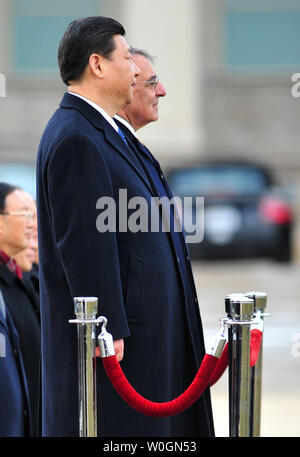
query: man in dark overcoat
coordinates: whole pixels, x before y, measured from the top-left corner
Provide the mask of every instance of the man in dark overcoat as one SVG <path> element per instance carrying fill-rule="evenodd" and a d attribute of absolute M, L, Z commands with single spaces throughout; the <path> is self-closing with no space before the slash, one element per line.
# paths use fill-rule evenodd
<path fill-rule="evenodd" d="M 26 192 L 9 184 L 0 182 L 0 289 L 6 311 L 4 331 L 8 332 L 16 359 L 16 364 L 22 379 L 24 374 L 27 387 L 24 391 L 24 406 L 22 410 L 22 416 L 25 426 L 23 432 L 26 436 L 39 436 L 40 430 L 40 361 L 41 349 L 40 326 L 38 311 L 38 304 L 23 283 L 22 272 L 15 259 L 19 252 L 27 248 L 32 235 L 33 219 L 33 214 L 30 208 L 30 200 Z M 6 403 L 16 410 L 15 425 L 20 424 L 16 408 L 18 396 L 18 380 L 15 379 L 14 384 L 1 389 L 0 394 L 4 396 L 2 406 Z M 9 387 L 15 390 L 15 398 L 9 401 Z M 4 371 L 9 364 L 7 360 L 2 361 Z M 8 421 L 13 411 L 6 411 Z M 27 395 L 29 400 L 27 404 Z"/>
<path fill-rule="evenodd" d="M 37 162 L 37 198 L 39 229 L 40 286 L 43 353 L 43 391 L 43 436 L 78 436 L 78 396 L 76 327 L 67 323 L 74 315 L 73 296 L 99 296 L 99 313 L 108 318 L 108 330 L 113 336 L 117 357 L 128 380 L 139 393 L 152 401 L 161 402 L 172 400 L 185 390 L 193 379 L 204 354 L 204 344 L 199 310 L 187 253 L 183 245 L 178 251 L 173 231 L 163 230 L 158 206 L 153 205 L 153 199 L 160 196 L 156 184 L 141 160 L 133 143 L 124 137 L 113 117 L 120 108 L 132 101 L 135 84 L 140 71 L 134 62 L 125 39 L 123 26 L 108 18 L 95 17 L 78 20 L 70 24 L 61 41 L 59 48 L 59 62 L 62 79 L 69 87 L 57 110 L 49 122 L 41 140 Z M 101 360 L 97 360 L 98 436 L 213 436 L 213 427 L 209 394 L 204 394 L 195 405 L 180 415 L 169 418 L 152 418 L 133 411 L 115 392 L 104 372 Z M 143 223 L 154 213 L 160 222 L 160 230 L 153 231 Z M 136 196 L 146 204 L 142 209 L 135 206 Z M 187 268 L 180 269 L 180 262 L 186 262 Z"/>

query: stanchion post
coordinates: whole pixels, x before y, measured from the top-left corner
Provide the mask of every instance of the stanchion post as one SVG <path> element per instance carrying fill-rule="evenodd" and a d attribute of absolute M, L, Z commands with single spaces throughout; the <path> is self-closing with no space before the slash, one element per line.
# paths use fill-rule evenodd
<path fill-rule="evenodd" d="M 259 355 L 256 363 L 250 370 L 251 395 L 250 418 L 250 437 L 259 437 L 261 428 L 261 403 L 262 381 L 262 369 L 263 347 L 264 316 L 267 300 L 267 294 L 262 292 L 246 292 L 246 297 L 254 299 L 254 309 L 255 315 L 259 329 L 262 331 L 262 337 Z"/>
<path fill-rule="evenodd" d="M 96 336 L 96 326 L 97 322 L 96 317 L 98 310 L 98 298 L 94 297 L 74 297 L 74 308 L 76 319 L 70 320 L 68 323 L 77 324 L 78 352 L 78 372 L 79 394 L 79 437 L 97 437 L 97 403 L 96 380 L 96 360 L 95 356 Z"/>
<path fill-rule="evenodd" d="M 229 377 L 229 429 L 230 437 L 250 437 L 250 333 L 250 327 L 254 312 L 254 300 L 242 294 L 230 294 L 225 299 L 225 309 L 228 316 L 227 322 L 228 328 L 228 343 L 229 353 L 228 357 Z"/>

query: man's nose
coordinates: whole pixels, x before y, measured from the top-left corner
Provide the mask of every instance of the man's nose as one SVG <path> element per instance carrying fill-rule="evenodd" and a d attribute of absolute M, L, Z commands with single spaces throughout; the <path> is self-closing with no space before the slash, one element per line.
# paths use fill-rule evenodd
<path fill-rule="evenodd" d="M 33 229 L 34 225 L 34 219 L 31 217 L 29 217 L 26 222 L 27 229 L 28 228 L 29 228 Z"/>
<path fill-rule="evenodd" d="M 156 88 L 156 96 L 163 97 L 166 95 L 166 90 L 163 84 L 159 81 L 159 82 Z"/>
<path fill-rule="evenodd" d="M 141 74 L 141 70 L 140 69 L 133 60 L 134 67 L 134 71 L 135 77 L 139 76 Z"/>

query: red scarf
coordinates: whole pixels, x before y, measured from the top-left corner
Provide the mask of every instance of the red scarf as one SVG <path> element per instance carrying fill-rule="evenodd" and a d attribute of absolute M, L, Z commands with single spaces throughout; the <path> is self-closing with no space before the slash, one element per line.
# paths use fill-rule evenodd
<path fill-rule="evenodd" d="M 1 251 L 0 252 L 0 265 L 6 265 L 9 270 L 13 273 L 20 279 L 22 279 L 22 272 L 20 268 L 14 259 L 10 258 L 5 252 Z"/>

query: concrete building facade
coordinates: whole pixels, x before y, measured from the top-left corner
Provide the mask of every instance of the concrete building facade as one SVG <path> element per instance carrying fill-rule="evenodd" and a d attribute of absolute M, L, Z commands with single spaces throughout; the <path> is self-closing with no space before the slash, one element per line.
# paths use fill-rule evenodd
<path fill-rule="evenodd" d="M 19 161 L 34 163 L 40 136 L 49 117 L 56 108 L 66 88 L 60 80 L 56 63 L 57 43 L 66 26 L 73 18 L 97 14 L 112 16 L 121 21 L 127 30 L 127 41 L 134 46 L 148 50 L 156 59 L 157 73 L 167 89 L 167 98 L 160 100 L 160 120 L 141 131 L 141 136 L 165 166 L 203 157 L 226 156 L 258 159 L 268 164 L 285 178 L 296 177 L 300 172 L 299 152 L 300 134 L 298 123 L 300 116 L 300 99 L 292 96 L 292 75 L 300 70 L 300 56 L 295 53 L 300 23 L 300 6 L 298 1 L 243 0 L 242 4 L 237 0 L 153 0 L 149 2 L 138 0 L 90 0 L 86 1 L 70 0 L 45 2 L 40 0 L 0 0 L 0 72 L 6 79 L 6 96 L 0 98 L 0 162 Z"/>

